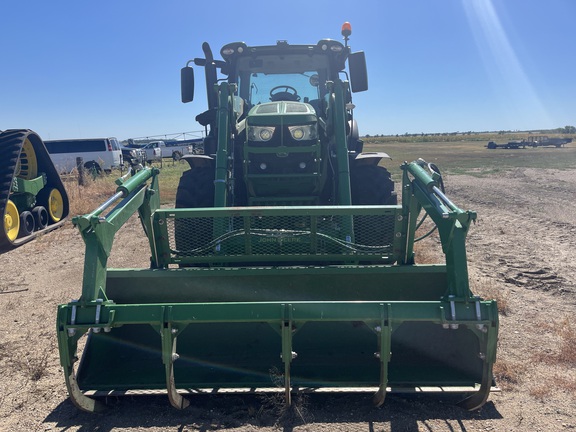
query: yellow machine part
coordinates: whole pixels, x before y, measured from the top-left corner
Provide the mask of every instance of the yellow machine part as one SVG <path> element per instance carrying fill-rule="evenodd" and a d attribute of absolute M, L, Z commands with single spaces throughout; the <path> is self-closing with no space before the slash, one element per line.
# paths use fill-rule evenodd
<path fill-rule="evenodd" d="M 4 217 L 4 229 L 7 236 L 10 241 L 14 241 L 18 236 L 20 224 L 19 212 L 15 204 L 10 200 L 8 200 Z"/>
<path fill-rule="evenodd" d="M 15 176 L 23 179 L 30 180 L 36 178 L 38 175 L 38 164 L 35 151 L 33 145 L 30 140 L 26 138 L 23 143 L 19 158 L 16 165 Z"/>
<path fill-rule="evenodd" d="M 62 195 L 58 189 L 54 188 L 50 190 L 48 197 L 48 202 L 47 209 L 51 219 L 55 222 L 60 221 L 63 215 L 64 211 L 64 201 Z"/>

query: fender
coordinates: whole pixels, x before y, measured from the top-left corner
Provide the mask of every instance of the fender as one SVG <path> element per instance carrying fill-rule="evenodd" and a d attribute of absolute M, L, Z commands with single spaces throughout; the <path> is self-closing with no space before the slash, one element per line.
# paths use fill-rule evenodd
<path fill-rule="evenodd" d="M 213 166 L 215 162 L 215 158 L 210 156 L 206 155 L 195 154 L 197 155 L 185 155 L 181 158 L 188 163 L 191 169 L 196 169 L 196 168 Z"/>
<path fill-rule="evenodd" d="M 392 160 L 392 159 L 387 153 L 383 152 L 362 152 L 364 153 L 357 154 L 351 162 L 354 167 L 360 166 L 371 165 L 378 165 L 381 160 L 385 158 Z"/>

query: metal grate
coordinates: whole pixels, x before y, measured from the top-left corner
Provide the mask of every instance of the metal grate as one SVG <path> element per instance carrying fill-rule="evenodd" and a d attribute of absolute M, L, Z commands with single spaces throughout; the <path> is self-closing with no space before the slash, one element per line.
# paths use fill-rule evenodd
<path fill-rule="evenodd" d="M 163 264 L 209 263 L 217 264 L 228 263 L 255 263 L 345 262 L 369 260 L 390 263 L 396 261 L 396 253 L 401 225 L 400 209 L 394 206 L 386 207 L 354 207 L 342 208 L 320 207 L 262 208 L 243 208 L 211 210 L 184 210 L 158 211 L 155 217 L 157 228 L 164 233 L 161 238 L 168 241 L 159 247 L 168 249 L 157 255 L 165 258 Z"/>

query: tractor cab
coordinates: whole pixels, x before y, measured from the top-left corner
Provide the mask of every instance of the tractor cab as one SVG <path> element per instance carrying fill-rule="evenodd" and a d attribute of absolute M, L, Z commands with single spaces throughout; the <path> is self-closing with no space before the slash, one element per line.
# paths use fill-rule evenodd
<path fill-rule="evenodd" d="M 375 153 L 360 156 L 363 146 L 353 114 L 352 93 L 367 90 L 366 64 L 363 52 L 352 53 L 347 43 L 350 30 L 345 24 L 342 32 L 346 44 L 326 38 L 312 45 L 291 45 L 285 40 L 269 46 L 249 46 L 243 42 L 236 42 L 225 45 L 220 51 L 223 60 L 214 60 L 211 49 L 206 42 L 203 46 L 205 58 L 192 60 L 196 64 L 205 68 L 207 90 L 208 110 L 197 116 L 197 120 L 208 129 L 204 145 L 205 153 L 218 166 L 218 151 L 235 154 L 232 160 L 222 162 L 222 179 L 230 187 L 215 191 L 215 201 L 227 205 L 314 205 L 351 204 L 349 171 L 356 166 L 370 164 L 386 185 L 390 202 L 393 190 L 388 172 L 376 166 L 385 154 Z M 194 71 L 189 65 L 182 69 L 182 100 L 187 103 L 194 98 Z M 187 158 L 192 169 L 207 165 L 205 156 L 191 156 Z M 364 184 L 373 180 L 372 175 L 370 180 L 360 179 L 354 187 L 360 191 Z M 225 83 L 217 79 L 218 71 L 227 77 Z M 216 109 L 227 105 L 227 111 Z M 191 184 L 185 183 L 182 187 L 188 189 Z M 183 205 L 189 206 L 194 203 L 186 201 Z M 230 126 L 231 139 L 226 129 Z"/>

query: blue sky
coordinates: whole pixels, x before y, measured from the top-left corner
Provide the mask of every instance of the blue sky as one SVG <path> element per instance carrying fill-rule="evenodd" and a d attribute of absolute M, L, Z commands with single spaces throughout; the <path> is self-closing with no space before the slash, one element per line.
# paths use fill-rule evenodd
<path fill-rule="evenodd" d="M 576 46 L 575 42 L 576 0 L 436 0 L 276 1 L 216 2 L 189 0 L 138 1 L 134 0 L 25 0 L 4 2 L 0 8 L 0 130 L 29 127 L 46 139 L 115 136 L 121 139 L 201 130 L 193 117 L 207 108 L 203 83 L 197 84 L 196 101 L 185 105 L 180 102 L 180 69 L 189 59 L 202 56 L 201 43 L 208 40 L 215 53 L 227 42 L 243 41 L 250 45 L 267 45 L 283 39 L 291 43 L 314 43 L 323 38 L 341 39 L 340 28 L 344 20 L 352 23 L 351 49 L 366 51 L 369 76 L 369 91 L 354 95 L 355 115 L 362 135 L 465 131 L 542 129 L 576 125 Z"/>

